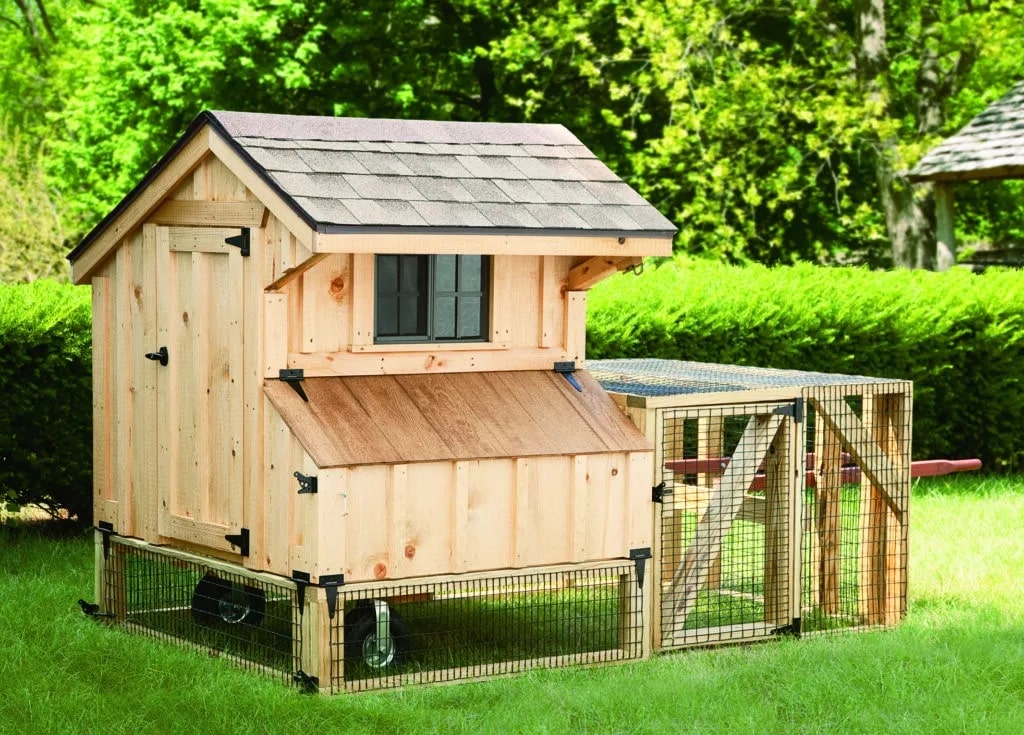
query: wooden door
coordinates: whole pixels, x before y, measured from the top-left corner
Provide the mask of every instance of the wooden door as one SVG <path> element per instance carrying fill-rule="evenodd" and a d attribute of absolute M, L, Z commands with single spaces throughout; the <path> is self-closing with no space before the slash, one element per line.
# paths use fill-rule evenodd
<path fill-rule="evenodd" d="M 237 554 L 242 550 L 239 537 L 243 521 L 243 291 L 242 255 L 239 248 L 226 244 L 225 238 L 238 235 L 238 229 L 182 227 L 160 228 L 158 254 L 158 338 L 168 350 L 168 363 L 158 374 L 158 439 L 159 533 L 169 540 Z"/>

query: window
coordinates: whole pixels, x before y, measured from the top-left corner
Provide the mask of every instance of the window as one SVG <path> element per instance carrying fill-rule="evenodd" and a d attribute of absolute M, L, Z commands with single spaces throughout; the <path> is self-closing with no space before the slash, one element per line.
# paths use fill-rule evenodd
<path fill-rule="evenodd" d="M 375 339 L 376 343 L 486 341 L 488 325 L 488 303 L 490 258 L 482 255 L 377 255 L 375 261 Z"/>

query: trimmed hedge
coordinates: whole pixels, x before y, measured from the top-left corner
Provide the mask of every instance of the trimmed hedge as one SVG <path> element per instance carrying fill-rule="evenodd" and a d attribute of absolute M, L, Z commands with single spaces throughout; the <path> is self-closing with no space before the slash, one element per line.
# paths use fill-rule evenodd
<path fill-rule="evenodd" d="M 0 409 L 0 502 L 17 504 L 36 503 L 54 514 L 63 510 L 85 522 L 92 521 L 91 327 L 90 290 L 48 281 L 36 281 L 30 284 L 0 285 Z"/>
<path fill-rule="evenodd" d="M 988 470 L 1017 471 L 1024 469 L 1024 437 L 1020 434 L 1024 408 L 1024 273 L 1009 270 L 978 275 L 959 269 L 940 274 L 921 271 L 876 272 L 854 268 L 822 268 L 806 264 L 770 269 L 759 266 L 741 267 L 675 260 L 648 269 L 640 276 L 620 275 L 593 289 L 589 300 L 588 358 L 654 357 L 908 379 L 914 381 L 913 457 L 918 458 L 981 458 Z"/>

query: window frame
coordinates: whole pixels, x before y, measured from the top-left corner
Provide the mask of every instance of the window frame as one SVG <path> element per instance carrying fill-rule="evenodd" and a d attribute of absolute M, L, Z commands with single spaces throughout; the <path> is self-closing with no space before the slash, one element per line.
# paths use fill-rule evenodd
<path fill-rule="evenodd" d="M 493 296 L 493 259 L 491 255 L 470 253 L 454 254 L 396 253 L 380 253 L 373 256 L 373 345 L 382 347 L 408 345 L 485 345 L 490 343 L 490 333 Z M 417 322 L 425 323 L 426 333 L 380 335 L 382 294 L 395 293 L 395 320 L 400 322 L 401 298 L 412 298 L 410 290 L 402 288 L 402 263 L 405 258 L 426 259 L 426 289 L 422 297 L 425 303 L 417 306 Z M 454 298 L 454 331 L 458 332 L 459 301 L 464 298 L 480 298 L 478 335 L 470 337 L 437 337 L 435 320 L 438 298 Z M 461 258 L 473 257 L 481 259 L 479 290 L 460 289 L 461 271 Z M 442 257 L 455 257 L 454 291 L 439 291 L 437 284 L 438 260 Z M 396 289 L 392 291 L 381 289 L 379 278 L 381 273 L 381 258 L 397 258 L 396 277 Z"/>

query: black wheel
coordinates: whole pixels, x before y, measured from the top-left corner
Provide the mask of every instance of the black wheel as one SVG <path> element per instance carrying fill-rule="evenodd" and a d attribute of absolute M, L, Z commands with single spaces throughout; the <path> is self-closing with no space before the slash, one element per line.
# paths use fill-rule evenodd
<path fill-rule="evenodd" d="M 211 625 L 221 622 L 232 625 L 241 624 L 251 626 L 259 625 L 264 616 L 266 608 L 266 597 L 264 592 L 257 588 L 217 577 L 213 572 L 207 572 L 197 585 L 192 597 L 191 608 L 193 618 L 198 624 Z"/>
<path fill-rule="evenodd" d="M 385 669 L 401 663 L 407 659 L 410 648 L 410 636 L 404 622 L 393 610 L 389 610 L 390 642 L 384 646 L 378 645 L 377 622 L 372 601 L 361 601 L 345 615 L 345 661 L 349 664 L 360 662 L 371 669 Z"/>

